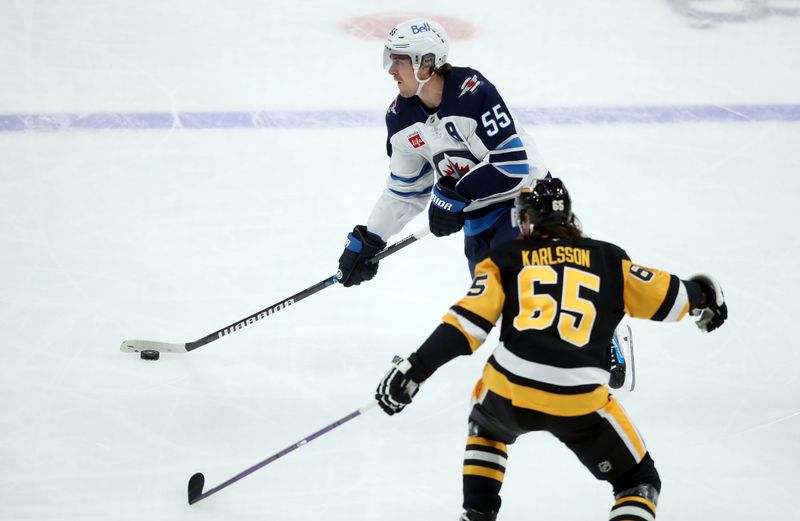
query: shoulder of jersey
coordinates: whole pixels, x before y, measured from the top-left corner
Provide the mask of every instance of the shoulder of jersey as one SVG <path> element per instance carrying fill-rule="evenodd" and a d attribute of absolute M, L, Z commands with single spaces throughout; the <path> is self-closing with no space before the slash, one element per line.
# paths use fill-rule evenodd
<path fill-rule="evenodd" d="M 529 243 L 520 237 L 516 239 L 504 242 L 490 249 L 486 256 L 491 259 L 497 264 L 503 264 L 504 260 L 509 258 L 509 256 L 516 258 L 519 251 L 529 246 Z"/>
<path fill-rule="evenodd" d="M 474 69 L 466 67 L 453 67 L 447 79 L 446 86 L 449 95 L 461 101 L 473 98 L 479 98 L 481 94 L 494 90 L 494 86 L 478 71 Z"/>
<path fill-rule="evenodd" d="M 621 259 L 627 259 L 629 258 L 626 252 L 622 248 L 615 244 L 605 241 L 589 238 L 584 238 L 579 240 L 587 245 L 592 246 L 607 253 L 614 257 Z"/>
<path fill-rule="evenodd" d="M 487 256 L 492 258 L 495 263 L 503 263 L 505 259 L 516 259 L 519 252 L 523 250 L 550 245 L 556 245 L 559 243 L 540 241 L 531 242 L 520 238 L 505 242 L 493 248 L 488 252 Z M 629 259 L 627 253 L 621 248 L 615 244 L 590 238 L 582 238 L 577 241 L 581 246 L 593 248 L 605 252 L 600 255 L 609 255 L 615 258 L 622 259 Z"/>
<path fill-rule="evenodd" d="M 415 98 L 404 98 L 398 95 L 391 103 L 388 108 L 385 117 L 386 126 L 390 137 L 397 132 L 418 122 L 425 122 L 429 116 L 423 112 Z"/>

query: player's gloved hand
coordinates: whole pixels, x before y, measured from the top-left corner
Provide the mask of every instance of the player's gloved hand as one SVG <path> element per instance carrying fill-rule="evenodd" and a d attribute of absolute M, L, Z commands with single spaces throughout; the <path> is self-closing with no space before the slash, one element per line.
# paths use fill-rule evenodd
<path fill-rule="evenodd" d="M 359 284 L 373 278 L 378 271 L 378 263 L 372 263 L 368 261 L 384 248 L 387 244 L 379 236 L 368 231 L 366 227 L 358 224 L 348 236 L 344 251 L 338 261 L 339 265 L 336 275 L 338 281 L 346 287 Z"/>
<path fill-rule="evenodd" d="M 415 355 L 411 355 L 408 360 L 398 356 L 393 357 L 392 367 L 381 380 L 376 390 L 375 397 L 380 407 L 389 415 L 401 412 L 412 400 L 414 396 L 418 391 L 421 382 L 414 379 L 415 373 L 413 363 Z"/>
<path fill-rule="evenodd" d="M 450 176 L 443 176 L 434 187 L 428 214 L 430 230 L 437 237 L 449 235 L 458 231 L 463 227 L 464 221 L 463 210 L 470 201 L 456 191 L 457 180 Z"/>
<path fill-rule="evenodd" d="M 716 279 L 706 274 L 697 274 L 688 279 L 698 283 L 701 287 L 703 296 L 701 302 L 698 307 L 690 311 L 691 316 L 698 316 L 697 325 L 703 331 L 710 332 L 718 328 L 726 321 L 728 314 L 727 306 L 721 286 Z"/>

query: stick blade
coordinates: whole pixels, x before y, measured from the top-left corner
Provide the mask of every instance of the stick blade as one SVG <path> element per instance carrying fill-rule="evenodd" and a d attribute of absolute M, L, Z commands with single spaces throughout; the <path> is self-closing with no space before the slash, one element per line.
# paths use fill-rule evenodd
<path fill-rule="evenodd" d="M 179 353 L 184 353 L 189 351 L 186 348 L 186 344 L 168 343 L 143 340 L 124 340 L 120 346 L 120 350 L 124 352 L 140 352 L 144 350 L 152 350 L 160 352 Z"/>
<path fill-rule="evenodd" d="M 190 505 L 198 501 L 202 495 L 205 479 L 202 473 L 199 472 L 192 475 L 188 483 L 188 502 Z"/>

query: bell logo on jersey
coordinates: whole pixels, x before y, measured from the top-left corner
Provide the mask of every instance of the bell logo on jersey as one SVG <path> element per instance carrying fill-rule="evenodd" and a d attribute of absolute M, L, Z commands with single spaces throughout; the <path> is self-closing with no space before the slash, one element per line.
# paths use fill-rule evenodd
<path fill-rule="evenodd" d="M 408 140 L 414 149 L 420 148 L 426 144 L 419 133 L 420 132 L 417 132 L 408 137 Z"/>
<path fill-rule="evenodd" d="M 467 93 L 474 93 L 478 87 L 482 83 L 478 80 L 477 75 L 473 75 L 464 81 L 461 86 L 461 93 L 459 94 L 459 98 Z"/>
<path fill-rule="evenodd" d="M 413 34 L 418 34 L 424 32 L 430 32 L 431 30 L 429 23 L 425 23 L 421 25 L 411 25 L 410 28 Z"/>

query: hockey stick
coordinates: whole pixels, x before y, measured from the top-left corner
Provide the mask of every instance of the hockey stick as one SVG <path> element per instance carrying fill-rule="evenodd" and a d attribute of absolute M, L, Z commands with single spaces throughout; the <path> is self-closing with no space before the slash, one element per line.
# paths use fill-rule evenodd
<path fill-rule="evenodd" d="M 199 472 L 194 474 L 190 479 L 188 483 L 188 503 L 191 505 L 223 489 L 269 464 L 302 446 L 336 428 L 367 411 L 375 406 L 378 402 L 372 401 L 338 420 L 264 460 L 252 466 L 217 486 L 203 493 L 203 487 L 205 483 L 205 478 L 203 474 Z"/>
<path fill-rule="evenodd" d="M 335 275 L 327 278 L 283 300 L 234 323 L 197 340 L 186 343 L 172 343 L 142 340 L 124 340 L 119 349 L 124 352 L 139 352 L 148 350 L 161 352 L 182 353 L 189 352 L 243 328 L 277 312 L 326 288 L 337 283 L 337 279 Z M 429 228 L 425 227 L 384 249 L 368 261 L 374 264 L 429 234 Z"/>

